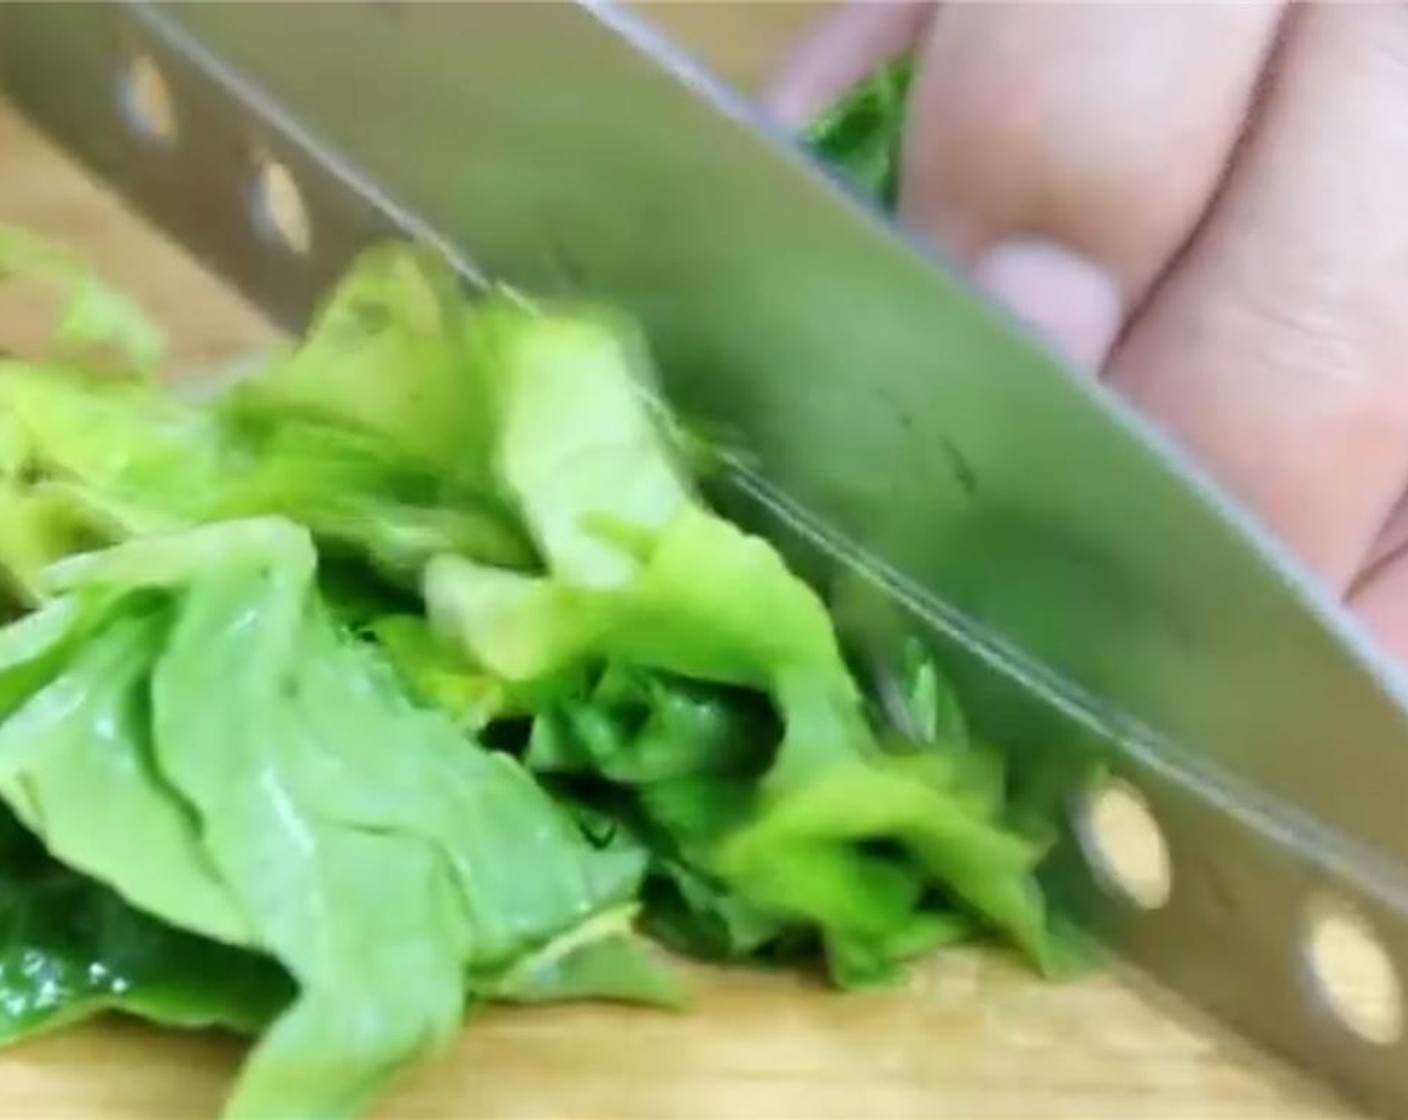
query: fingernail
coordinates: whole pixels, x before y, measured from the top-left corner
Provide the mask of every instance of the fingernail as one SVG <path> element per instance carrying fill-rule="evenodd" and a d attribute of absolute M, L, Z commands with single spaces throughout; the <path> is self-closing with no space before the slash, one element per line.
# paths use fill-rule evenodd
<path fill-rule="evenodd" d="M 777 82 L 766 90 L 762 99 L 763 107 L 773 121 L 786 128 L 791 129 L 802 127 L 825 109 L 828 102 L 827 98 L 804 80 L 796 80 L 789 76 Z"/>
<path fill-rule="evenodd" d="M 1058 244 L 1039 239 L 1015 239 L 998 244 L 979 260 L 973 274 L 979 287 L 1013 311 L 1079 366 L 1098 373 L 1123 323 L 1124 300 L 1112 276 L 1089 259 Z"/>

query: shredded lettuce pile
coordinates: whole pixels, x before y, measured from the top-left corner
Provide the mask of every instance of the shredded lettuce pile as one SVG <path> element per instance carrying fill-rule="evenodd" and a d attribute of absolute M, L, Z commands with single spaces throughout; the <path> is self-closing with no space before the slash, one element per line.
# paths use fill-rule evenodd
<path fill-rule="evenodd" d="M 0 651 L 0 1037 L 10 1042 L 112 1009 L 179 1027 L 225 1027 L 257 1039 L 224 1109 L 232 1120 L 345 1117 L 361 1111 L 397 1072 L 439 1050 L 471 1009 L 493 1002 L 605 998 L 679 1007 L 685 996 L 654 944 L 715 961 L 821 962 L 839 987 L 890 981 L 910 959 L 961 936 L 995 934 L 1049 966 L 1054 938 L 1033 874 L 1043 848 L 1007 819 L 1003 756 L 973 739 L 932 664 L 912 656 L 897 679 L 905 718 L 884 717 L 856 686 L 825 605 L 767 543 L 714 514 L 700 495 L 669 421 L 654 404 L 647 344 L 628 321 L 602 308 L 543 306 L 503 290 L 470 299 L 437 256 L 403 244 L 369 250 L 330 296 L 307 336 L 235 386 L 192 403 L 157 384 L 159 336 L 130 305 L 56 251 L 8 231 L 0 242 L 6 276 L 55 284 L 65 300 L 50 356 L 0 361 L 0 564 L 6 604 Z"/>
<path fill-rule="evenodd" d="M 359 1114 L 397 1073 L 439 1051 L 470 1011 L 490 1003 L 607 999 L 680 1007 L 685 995 L 656 945 L 713 961 L 820 964 L 842 988 L 892 981 L 913 958 L 961 937 L 995 935 L 1049 970 L 1058 943 L 1034 877 L 1044 844 L 1015 820 L 1002 754 L 974 738 L 934 665 L 913 649 L 898 657 L 888 706 L 861 694 L 825 605 L 768 544 L 711 512 L 654 390 L 647 344 L 630 322 L 602 307 L 543 305 L 504 290 L 468 298 L 440 258 L 413 246 L 383 245 L 364 254 L 328 298 L 307 335 L 233 386 L 191 401 L 160 387 L 161 332 L 66 253 L 17 231 L 0 230 L 0 282 L 41 283 L 61 298 L 49 354 L 0 363 L 0 1042 L 16 1041 L 111 1010 L 182 1028 L 222 1027 L 255 1040 L 223 1112 L 231 1120 L 322 1120 Z M 879 148 L 853 160 L 883 194 L 893 177 Z"/>

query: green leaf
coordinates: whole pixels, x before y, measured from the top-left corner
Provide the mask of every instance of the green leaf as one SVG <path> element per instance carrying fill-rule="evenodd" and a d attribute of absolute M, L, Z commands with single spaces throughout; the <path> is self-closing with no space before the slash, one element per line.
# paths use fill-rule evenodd
<path fill-rule="evenodd" d="M 12 816 L 0 809 L 0 1045 L 13 1043 L 109 1011 L 120 1011 L 171 1026 L 187 1028 L 219 1027 L 249 1034 L 266 1027 L 293 993 L 288 977 L 270 961 L 171 928 L 130 907 L 114 893 L 70 871 L 49 857 Z"/>
<path fill-rule="evenodd" d="M 254 939 L 240 908 L 204 858 L 194 820 L 156 771 L 146 716 L 148 678 L 164 621 L 146 604 L 134 604 L 88 639 L 54 678 L 36 691 L 0 726 L 0 797 L 64 864 L 108 884 L 136 906 L 171 923 L 228 944 L 251 945 Z"/>
<path fill-rule="evenodd" d="M 220 408 L 229 463 L 207 501 L 205 515 L 219 520 L 274 515 L 295 519 L 315 534 L 322 545 L 365 558 L 386 577 L 415 585 L 425 564 L 438 553 L 461 554 L 500 566 L 529 568 L 536 561 L 530 542 L 497 501 L 484 490 L 459 487 L 410 458 L 386 435 L 253 406 L 239 400 Z"/>
<path fill-rule="evenodd" d="M 221 469 L 221 447 L 213 421 L 141 381 L 115 377 L 99 377 L 70 367 L 37 365 L 0 361 L 0 414 L 20 446 L 9 466 L 11 486 L 23 479 L 28 485 L 67 484 L 74 504 L 89 496 L 93 508 L 110 510 L 124 532 L 135 533 L 177 527 L 198 511 Z"/>
<path fill-rule="evenodd" d="M 688 501 L 688 485 L 672 460 L 662 452 L 661 425 L 644 405 L 644 394 L 651 386 L 643 342 L 625 322 L 602 311 L 573 309 L 546 314 L 501 295 L 478 308 L 472 329 L 478 374 L 493 421 L 492 465 L 503 493 L 523 519 L 552 571 L 582 586 L 609 586 L 633 574 L 637 562 L 620 537 L 659 532 Z M 612 495 L 609 507 L 601 505 L 602 494 Z"/>
<path fill-rule="evenodd" d="M 440 1047 L 458 1026 L 469 977 L 495 976 L 636 893 L 644 860 L 635 850 L 595 850 L 513 759 L 483 751 L 436 711 L 415 706 L 373 649 L 337 627 L 316 598 L 311 539 L 290 523 L 273 520 L 201 528 L 172 538 L 152 537 L 63 563 L 50 572 L 54 587 L 127 592 L 168 605 L 173 619 L 150 676 L 151 730 L 157 769 L 197 822 L 200 847 L 250 923 L 254 943 L 285 966 L 298 983 L 298 997 L 257 1046 L 226 1110 L 231 1117 L 319 1116 L 356 1110 L 397 1070 Z M 617 996 L 620 978 L 601 974 Z M 591 973 L 577 972 L 577 991 Z"/>
<path fill-rule="evenodd" d="M 219 1024 L 262 1033 L 226 1107 L 231 1120 L 342 1116 L 360 1110 L 398 1071 L 441 1048 L 472 1005 L 606 997 L 678 1007 L 683 993 L 635 929 L 636 920 L 669 945 L 724 960 L 782 961 L 821 951 L 837 985 L 886 984 L 915 956 L 962 936 L 996 931 L 1050 969 L 1056 940 L 1033 873 L 1050 838 L 1051 793 L 970 730 L 958 700 L 919 648 L 885 650 L 871 695 L 861 695 L 826 605 L 767 543 L 710 512 L 691 483 L 700 436 L 659 409 L 645 342 L 630 323 L 602 308 L 540 306 L 503 290 L 471 305 L 446 264 L 421 249 L 384 245 L 358 259 L 302 342 L 202 403 L 165 396 L 145 379 L 155 353 L 123 303 L 60 253 L 0 234 L 0 267 L 52 282 L 67 299 L 50 362 L 0 364 L 0 570 L 23 617 L 0 628 L 0 796 L 15 818 L 0 814 L 0 1040 L 114 1007 L 177 1025 Z M 895 68 L 866 85 L 813 135 L 867 189 L 892 201 L 906 70 Z M 116 348 L 130 377 L 105 379 L 72 355 Z"/>
<path fill-rule="evenodd" d="M 34 282 L 58 295 L 63 302 L 55 326 L 52 340 L 57 356 L 90 359 L 105 349 L 115 352 L 126 368 L 146 374 L 155 370 L 164 349 L 163 336 L 127 296 L 101 282 L 86 264 L 60 246 L 21 229 L 0 225 L 0 282 Z"/>
<path fill-rule="evenodd" d="M 495 323 L 498 362 L 489 376 L 498 421 L 492 460 L 549 566 L 543 577 L 506 573 L 456 560 L 436 560 L 427 571 L 426 596 L 431 618 L 489 671 L 521 684 L 581 671 L 643 670 L 752 691 L 768 699 L 782 727 L 781 745 L 762 740 L 745 749 L 762 772 L 756 793 L 714 797 L 698 784 L 654 822 L 675 839 L 701 824 L 683 854 L 761 910 L 816 928 L 826 942 L 837 981 L 884 974 L 908 947 L 938 939 L 933 899 L 940 892 L 1041 960 L 1049 949 L 1044 907 L 1033 873 L 1041 853 L 994 818 L 1002 774 L 983 761 L 894 757 L 869 724 L 825 606 L 766 543 L 707 511 L 678 478 L 664 433 L 651 421 L 627 335 L 611 344 L 600 319 L 514 307 Z M 543 769 L 586 770 L 620 781 L 635 736 L 624 731 L 600 697 L 551 712 L 535 726 L 529 761 Z M 940 711 L 937 681 L 918 672 L 909 689 L 921 729 L 962 728 L 960 715 Z M 719 811 L 733 819 L 727 829 L 689 820 L 686 812 Z M 689 735 L 678 729 L 665 740 L 684 755 Z M 641 794 L 648 814 L 654 787 Z"/>
<path fill-rule="evenodd" d="M 20 604 L 31 607 L 38 604 L 40 597 L 38 586 L 39 573 L 49 562 L 68 551 L 66 545 L 70 530 L 57 510 L 32 498 L 6 482 L 0 480 L 0 578 L 10 596 Z"/>
<path fill-rule="evenodd" d="M 0 628 L 0 717 L 6 717 L 57 675 L 74 648 L 91 630 L 93 626 L 104 614 L 106 605 L 100 596 L 84 599 L 56 599 Z"/>
<path fill-rule="evenodd" d="M 515 712 L 515 703 L 507 686 L 499 679 L 479 671 L 469 664 L 461 651 L 433 631 L 422 616 L 399 614 L 382 616 L 367 623 L 366 630 L 412 695 L 425 704 L 434 706 L 452 716 L 459 725 L 471 731 L 479 731 L 493 720 Z"/>
<path fill-rule="evenodd" d="M 884 762 L 853 760 L 819 770 L 769 797 L 757 818 L 728 838 L 717 858 L 721 873 L 748 897 L 817 922 L 828 936 L 877 947 L 896 936 L 907 939 L 912 924 L 924 920 L 927 887 L 939 888 L 962 902 L 989 927 L 1003 933 L 1041 964 L 1051 951 L 1043 904 L 1033 874 L 1041 853 L 1024 840 L 971 812 L 961 799 Z M 887 845 L 881 857 L 872 855 L 877 844 Z"/>
<path fill-rule="evenodd" d="M 876 69 L 803 131 L 803 141 L 821 158 L 841 171 L 856 187 L 885 208 L 892 209 L 896 201 L 907 96 L 913 77 L 913 59 L 904 55 Z"/>
<path fill-rule="evenodd" d="M 425 569 L 423 592 L 429 617 L 437 633 L 456 644 L 472 663 L 493 676 L 516 685 L 541 682 L 576 664 L 597 643 L 603 622 L 597 601 L 589 594 L 556 581 L 505 570 L 457 556 L 436 556 Z"/>
<path fill-rule="evenodd" d="M 836 698 L 856 734 L 865 734 L 859 715 L 859 694 L 843 662 L 837 639 L 823 603 L 809 587 L 791 573 L 770 545 L 694 504 L 684 508 L 656 538 L 637 579 L 611 599 L 617 614 L 605 641 L 611 653 L 625 661 L 667 670 L 682 676 L 775 693 L 785 678 L 804 675 Z"/>
<path fill-rule="evenodd" d="M 681 859 L 657 859 L 646 889 L 646 929 L 665 944 L 696 957 L 719 961 L 741 961 L 753 958 L 797 930 L 797 925 L 736 895 L 728 886 L 691 862 Z"/>
<path fill-rule="evenodd" d="M 469 359 L 466 334 L 468 307 L 444 258 L 430 251 L 390 242 L 363 252 L 325 300 L 308 334 L 292 352 L 243 384 L 234 395 L 245 405 L 288 419 L 304 418 L 367 433 L 386 443 L 398 458 L 457 482 L 474 484 L 487 478 L 484 396 L 472 379 L 476 369 Z"/>
<path fill-rule="evenodd" d="M 534 567 L 534 547 L 494 494 L 487 463 L 474 464 L 472 443 L 485 421 L 466 380 L 472 371 L 463 337 L 466 305 L 456 297 L 449 274 L 431 258 L 396 245 L 366 253 L 330 302 L 314 334 L 292 354 L 200 405 L 178 400 L 142 378 L 97 376 L 84 366 L 0 362 L 0 512 L 10 513 L 0 534 L 0 562 L 21 601 L 34 602 L 34 571 L 45 562 L 78 548 L 218 520 L 283 514 L 309 527 L 324 546 L 365 559 L 386 576 L 414 587 L 426 562 L 437 553 L 458 553 L 506 567 Z"/>
<path fill-rule="evenodd" d="M 966 747 L 971 741 L 966 719 L 956 693 L 938 671 L 933 661 L 916 641 L 905 642 L 897 689 L 900 706 L 900 719 L 896 727 L 912 739 L 922 743 L 950 745 L 959 748 Z"/>
<path fill-rule="evenodd" d="M 647 673 L 617 665 L 607 669 L 596 682 L 537 714 L 529 744 L 527 765 L 542 772 L 595 773 L 622 784 L 639 785 L 693 775 L 737 774 L 759 769 L 758 759 L 767 755 L 777 735 L 770 713 L 751 696 L 679 677 Z"/>
<path fill-rule="evenodd" d="M 608 910 L 524 958 L 493 984 L 492 997 L 500 1001 L 519 1003 L 563 1002 L 584 999 L 612 999 L 678 1009 L 685 1005 L 684 993 L 674 974 L 634 932 L 635 904 Z"/>

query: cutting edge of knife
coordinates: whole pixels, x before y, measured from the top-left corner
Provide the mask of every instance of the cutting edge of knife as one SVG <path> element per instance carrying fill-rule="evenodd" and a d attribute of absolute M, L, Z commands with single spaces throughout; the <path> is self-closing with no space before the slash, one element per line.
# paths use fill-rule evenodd
<path fill-rule="evenodd" d="M 656 59 L 682 83 L 770 142 L 814 181 L 846 204 L 856 219 L 870 223 L 880 235 L 902 245 L 908 251 L 941 269 L 1032 347 L 1042 350 L 1074 389 L 1084 394 L 1091 407 L 1102 411 L 1131 433 L 1199 496 L 1202 503 L 1260 554 L 1268 567 L 1348 649 L 1385 692 L 1408 710 L 1408 673 L 1382 654 L 1366 629 L 1350 614 L 1323 581 L 1316 578 L 1282 541 L 1225 489 L 1199 461 L 1139 410 L 1078 369 L 1025 320 L 990 301 L 942 246 L 894 220 L 843 176 L 809 154 L 788 131 L 643 18 L 612 0 L 573 0 L 640 51 Z M 734 457 L 731 467 L 769 495 L 768 499 L 797 519 L 812 519 L 749 467 L 744 457 Z M 858 550 L 850 549 L 857 564 L 880 567 L 884 564 Z M 901 574 L 889 571 L 885 578 L 897 586 L 908 583 Z M 818 525 L 830 548 L 845 547 Z M 928 597 L 928 593 L 911 587 L 906 595 Z M 1075 703 L 1085 705 L 1077 690 L 1070 695 Z M 1018 650 L 1003 657 L 1024 658 Z"/>

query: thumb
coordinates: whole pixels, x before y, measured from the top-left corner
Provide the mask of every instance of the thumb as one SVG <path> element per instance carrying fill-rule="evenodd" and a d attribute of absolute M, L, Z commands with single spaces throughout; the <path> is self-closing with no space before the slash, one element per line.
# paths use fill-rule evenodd
<path fill-rule="evenodd" d="M 936 5 L 926 0 L 889 0 L 885 2 L 863 1 L 843 4 L 803 37 L 763 96 L 764 105 L 785 125 L 800 126 L 826 108 L 831 102 L 867 76 L 875 68 L 907 49 L 919 37 Z"/>

